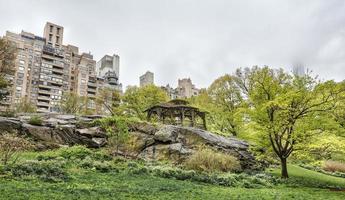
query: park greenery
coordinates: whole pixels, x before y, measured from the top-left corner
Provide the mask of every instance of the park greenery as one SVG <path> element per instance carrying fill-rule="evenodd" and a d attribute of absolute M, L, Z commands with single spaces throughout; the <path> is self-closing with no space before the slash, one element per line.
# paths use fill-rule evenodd
<path fill-rule="evenodd" d="M 257 160 L 265 164 L 266 170 L 259 172 L 241 172 L 238 159 L 220 152 L 202 147 L 185 162 L 174 165 L 169 162 L 148 162 L 130 159 L 125 150 L 135 147 L 135 141 L 129 134 L 128 130 L 131 123 L 146 120 L 145 110 L 152 106 L 169 100 L 168 95 L 160 87 L 149 85 L 143 87 L 129 86 L 123 94 L 109 89 L 102 89 L 96 99 L 81 97 L 72 92 L 65 92 L 57 108 L 61 113 L 77 115 L 92 114 L 112 115 L 92 122 L 105 131 L 108 137 L 108 146 L 99 150 L 78 146 L 61 148 L 40 152 L 32 152 L 30 139 L 19 134 L 7 133 L 0 133 L 0 199 L 25 199 L 29 197 L 36 199 L 55 199 L 106 198 L 177 199 L 185 195 L 197 199 L 246 199 L 260 196 L 264 199 L 344 199 L 344 194 L 328 190 L 345 189 L 345 82 L 323 81 L 310 73 L 300 76 L 296 76 L 281 69 L 275 69 L 267 66 L 259 67 L 255 66 L 251 68 L 239 68 L 232 74 L 226 74 L 218 78 L 207 88 L 201 90 L 199 95 L 186 99 L 190 104 L 207 112 L 207 126 L 210 131 L 228 137 L 236 137 L 248 141 Z M 12 67 L 15 60 L 15 47 L 0 38 L 0 102 L 2 102 L 10 90 L 11 83 L 6 76 L 13 73 Z M 25 97 L 11 111 L 5 110 L 1 115 L 10 116 L 20 113 L 35 113 L 38 109 Z M 43 122 L 39 115 L 32 114 L 28 123 L 35 126 L 41 126 Z M 97 109 L 91 110 L 88 104 L 94 104 Z M 52 191 L 42 194 L 43 190 Z"/>

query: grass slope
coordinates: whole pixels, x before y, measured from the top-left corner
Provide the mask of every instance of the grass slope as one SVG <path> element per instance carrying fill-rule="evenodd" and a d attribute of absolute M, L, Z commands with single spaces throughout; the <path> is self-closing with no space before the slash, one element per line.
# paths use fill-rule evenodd
<path fill-rule="evenodd" d="M 287 181 L 288 183 L 300 185 L 305 186 L 313 187 L 332 188 L 345 188 L 345 178 L 336 177 L 324 174 L 310 170 L 297 166 L 293 165 L 288 165 L 289 178 Z M 274 169 L 270 172 L 274 175 L 280 177 L 280 169 Z"/>
<path fill-rule="evenodd" d="M 236 188 L 224 187 L 185 181 L 155 177 L 148 175 L 131 175 L 124 173 L 102 173 L 88 170 L 84 171 L 74 172 L 72 180 L 67 182 L 49 183 L 34 179 L 18 180 L 10 179 L 8 180 L 0 178 L 0 199 L 151 199 L 245 199 L 338 199 L 345 199 L 345 193 L 303 187 L 301 188 L 292 188 L 280 186 L 274 188 L 256 189 Z"/>

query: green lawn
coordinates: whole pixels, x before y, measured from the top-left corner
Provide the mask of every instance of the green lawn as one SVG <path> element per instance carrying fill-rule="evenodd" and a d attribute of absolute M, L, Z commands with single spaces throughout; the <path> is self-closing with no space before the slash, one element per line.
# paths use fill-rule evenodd
<path fill-rule="evenodd" d="M 332 192 L 326 189 L 320 189 L 301 187 L 303 188 L 293 188 L 278 186 L 273 188 L 257 189 L 235 188 L 196 183 L 194 182 L 160 178 L 149 175 L 129 175 L 125 173 L 103 173 L 92 171 L 82 171 L 73 173 L 73 179 L 67 182 L 51 183 L 44 182 L 37 179 L 16 180 L 12 179 L 7 180 L 0 178 L 0 199 L 95 199 L 213 199 L 307 199 L 345 199 L 345 192 Z"/>
<path fill-rule="evenodd" d="M 334 187 L 345 188 L 345 179 L 334 177 L 291 165 L 288 166 L 290 177 L 287 181 L 280 184 L 261 185 L 258 188 L 228 187 L 194 181 L 191 179 L 176 180 L 175 178 L 161 178 L 167 176 L 158 176 L 153 173 L 135 173 L 130 170 L 131 167 L 136 170 L 145 169 L 140 167 L 141 164 L 133 161 L 112 159 L 109 163 L 112 163 L 111 167 L 116 167 L 105 171 L 90 167 L 82 167 L 81 163 L 88 164 L 87 159 L 77 160 L 85 155 L 93 159 L 91 163 L 99 163 L 106 159 L 94 152 L 88 152 L 84 149 L 80 147 L 71 148 L 37 153 L 38 152 L 28 152 L 21 155 L 21 162 L 27 160 L 35 160 L 40 156 L 48 160 L 41 163 L 43 168 L 35 166 L 31 162 L 28 166 L 18 162 L 18 166 L 22 167 L 27 166 L 31 171 L 39 174 L 40 170 L 49 169 L 48 173 L 55 176 L 59 176 L 59 163 L 65 163 L 63 169 L 68 175 L 69 179 L 61 179 L 57 182 L 34 175 L 16 176 L 6 173 L 0 174 L 0 199 L 9 199 L 13 200 L 20 199 L 98 199 L 172 199 L 200 199 L 204 200 L 227 199 L 277 199 L 281 200 L 288 199 L 345 199 L 345 192 L 339 192 L 329 191 L 328 187 L 336 188 Z M 268 171 L 275 176 L 280 176 L 279 169 L 273 169 Z M 16 172 L 25 173 L 18 168 Z M 52 165 L 42 165 L 49 163 L 52 161 Z M 242 177 L 240 181 L 248 181 Z M 255 182 L 254 178 L 251 182 Z"/>
<path fill-rule="evenodd" d="M 292 165 L 288 165 L 288 169 L 289 175 L 288 183 L 297 184 L 304 186 L 314 187 L 335 188 L 345 188 L 345 178 L 336 177 L 309 170 L 298 166 Z M 280 169 L 277 168 L 270 171 L 270 172 L 278 177 L 280 177 Z"/>

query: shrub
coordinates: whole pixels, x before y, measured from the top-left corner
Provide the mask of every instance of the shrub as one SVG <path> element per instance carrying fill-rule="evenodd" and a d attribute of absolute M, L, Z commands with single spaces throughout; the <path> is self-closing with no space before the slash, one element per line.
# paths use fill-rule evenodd
<path fill-rule="evenodd" d="M 75 146 L 69 147 L 60 148 L 57 153 L 57 154 L 66 159 L 83 159 L 87 157 L 87 156 L 91 156 L 93 152 L 89 149 L 84 146 L 76 145 Z"/>
<path fill-rule="evenodd" d="M 322 168 L 326 171 L 337 172 L 341 172 L 345 173 L 345 163 L 340 162 L 336 161 L 332 161 L 328 160 L 330 161 L 325 161 L 323 164 Z"/>
<path fill-rule="evenodd" d="M 121 147 L 127 142 L 129 134 L 128 133 L 128 124 L 130 123 L 129 119 L 122 117 L 109 117 L 100 119 L 94 121 L 94 125 L 97 125 L 101 127 L 107 133 L 109 146 L 111 147 L 111 151 L 115 151 L 116 154 L 118 154 Z"/>
<path fill-rule="evenodd" d="M 58 181 L 66 180 L 68 179 L 68 175 L 63 169 L 63 162 L 49 161 L 27 161 L 25 162 L 16 164 L 11 166 L 7 166 L 6 171 L 10 171 L 11 172 L 13 176 L 17 177 L 30 176 L 35 176 L 45 181 L 57 182 Z"/>
<path fill-rule="evenodd" d="M 32 115 L 34 116 L 31 116 L 28 122 L 29 124 L 37 126 L 41 126 L 43 122 L 42 118 L 41 117 L 37 115 Z"/>
<path fill-rule="evenodd" d="M 14 134 L 5 133 L 1 135 L 0 136 L 0 160 L 3 165 L 7 165 L 9 161 L 13 160 L 11 162 L 15 163 L 18 157 L 18 153 L 20 152 L 31 148 L 31 145 L 26 139 L 15 136 L 14 135 Z"/>
<path fill-rule="evenodd" d="M 242 174 L 224 173 L 220 175 L 218 174 L 201 172 L 197 172 L 193 170 L 185 170 L 177 168 L 168 167 L 160 166 L 157 166 L 149 169 L 149 171 L 155 176 L 166 178 L 174 178 L 178 180 L 187 180 L 218 185 L 236 187 L 256 188 L 267 187 L 271 187 L 272 185 L 279 184 L 274 177 L 267 174 L 257 174 L 253 176 L 246 174 Z"/>
<path fill-rule="evenodd" d="M 241 169 L 239 161 L 234 157 L 233 156 L 211 150 L 211 149 L 204 148 L 202 149 L 201 149 L 195 153 L 184 163 L 186 168 L 198 171 L 213 172 L 219 171 L 221 172 L 236 171 L 240 171 Z"/>
<path fill-rule="evenodd" d="M 7 108 L 6 110 L 0 112 L 0 116 L 5 117 L 15 117 L 16 115 L 15 111 Z"/>

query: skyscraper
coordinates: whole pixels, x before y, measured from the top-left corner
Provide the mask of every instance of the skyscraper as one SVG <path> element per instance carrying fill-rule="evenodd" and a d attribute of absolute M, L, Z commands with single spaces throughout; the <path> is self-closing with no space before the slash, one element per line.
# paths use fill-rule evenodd
<path fill-rule="evenodd" d="M 107 84 L 108 88 L 115 89 L 115 90 L 122 91 L 122 84 L 119 83 L 119 72 L 120 58 L 119 56 L 114 54 L 113 56 L 105 55 L 102 59 L 97 62 L 96 67 L 97 76 L 103 79 L 106 84 Z"/>
<path fill-rule="evenodd" d="M 148 71 L 144 74 L 145 75 L 140 76 L 140 87 L 143 87 L 147 85 L 154 84 L 154 74 L 152 72 Z"/>

